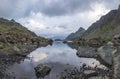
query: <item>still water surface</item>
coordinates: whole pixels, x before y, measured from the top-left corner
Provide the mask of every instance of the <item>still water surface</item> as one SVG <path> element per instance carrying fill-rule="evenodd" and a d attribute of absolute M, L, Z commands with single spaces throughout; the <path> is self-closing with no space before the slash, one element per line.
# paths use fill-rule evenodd
<path fill-rule="evenodd" d="M 101 64 L 95 59 L 91 58 L 83 58 L 77 57 L 76 52 L 78 51 L 75 49 L 73 49 L 66 44 L 58 42 L 54 42 L 52 46 L 48 45 L 50 46 L 42 47 L 38 48 L 29 54 L 28 57 L 30 57 L 30 59 L 25 59 L 19 63 L 15 63 L 15 64 L 9 67 L 8 72 L 16 77 L 14 78 L 17 79 L 21 79 L 19 78 L 30 79 L 37 79 L 35 74 L 34 67 L 35 67 L 39 64 L 44 63 L 50 64 L 49 65 L 52 69 L 52 70 L 49 76 L 45 77 L 45 79 L 57 79 L 60 77 L 56 75 L 61 75 L 59 74 L 65 70 L 63 69 L 71 69 L 75 67 L 79 67 L 78 68 L 84 63 L 88 65 L 89 66 L 94 67 L 97 63 L 97 65 Z M 91 64 L 94 62 L 96 64 Z"/>

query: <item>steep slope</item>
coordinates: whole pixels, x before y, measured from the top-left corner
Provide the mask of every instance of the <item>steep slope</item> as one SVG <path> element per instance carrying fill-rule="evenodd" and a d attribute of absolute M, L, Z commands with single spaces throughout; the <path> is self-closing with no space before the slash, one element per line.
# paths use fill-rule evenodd
<path fill-rule="evenodd" d="M 9 20 L 1 18 L 0 19 L 0 51 L 9 52 L 9 53 L 14 51 L 17 52 L 29 52 L 29 50 L 31 50 L 35 47 L 42 46 L 43 45 L 47 45 L 50 41 L 50 39 L 48 39 L 38 36 L 34 33 L 30 31 L 26 28 L 22 26 L 22 25 L 18 23 L 13 20 Z M 34 46 L 34 47 L 30 48 L 31 45 Z"/>
<path fill-rule="evenodd" d="M 101 17 L 100 20 L 92 24 L 82 36 L 83 38 L 88 39 L 96 38 L 111 39 L 114 35 L 119 34 L 120 34 L 120 5 L 119 8 L 117 10 L 113 10 L 109 12 L 109 13 L 104 16 Z"/>
<path fill-rule="evenodd" d="M 77 37 L 80 37 L 85 31 L 85 29 L 81 27 L 80 28 L 80 29 L 74 33 L 70 33 L 72 34 L 68 35 L 68 38 L 67 36 L 65 40 L 71 40 Z"/>

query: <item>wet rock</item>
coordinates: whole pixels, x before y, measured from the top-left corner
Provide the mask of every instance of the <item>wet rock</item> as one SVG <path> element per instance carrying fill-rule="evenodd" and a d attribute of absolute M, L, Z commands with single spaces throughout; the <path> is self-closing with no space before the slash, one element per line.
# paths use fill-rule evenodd
<path fill-rule="evenodd" d="M 34 68 L 35 70 L 35 71 L 37 78 L 43 78 L 48 75 L 50 74 L 51 68 L 46 64 L 39 64 L 38 66 Z"/>
<path fill-rule="evenodd" d="M 106 62 L 111 65 L 113 64 L 113 53 L 114 55 L 117 51 L 117 48 L 111 45 L 107 45 L 109 44 L 105 45 L 97 49 L 98 51 L 99 56 Z"/>
<path fill-rule="evenodd" d="M 81 57 L 85 57 L 89 58 L 94 57 L 97 55 L 96 48 L 88 47 L 79 47 L 77 52 L 77 56 Z"/>
<path fill-rule="evenodd" d="M 79 47 L 77 53 L 78 56 L 81 57 L 94 58 L 95 58 L 100 61 L 100 63 L 105 65 L 108 66 L 113 64 L 113 55 L 117 50 L 117 48 L 111 45 L 107 44 L 107 45 L 102 46 L 99 48 L 85 47 Z"/>

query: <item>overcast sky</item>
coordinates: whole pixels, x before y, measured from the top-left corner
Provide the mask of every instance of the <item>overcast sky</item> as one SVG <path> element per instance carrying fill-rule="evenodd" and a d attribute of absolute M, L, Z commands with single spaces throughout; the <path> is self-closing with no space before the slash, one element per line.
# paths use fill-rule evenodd
<path fill-rule="evenodd" d="M 18 22 L 19 22 L 30 30 L 34 31 L 37 35 L 53 38 L 54 37 L 64 37 L 71 33 L 76 31 L 77 30 L 81 27 L 85 28 L 86 29 L 94 22 L 98 20 L 99 18 L 107 13 L 111 10 L 113 9 L 117 9 L 119 4 L 120 4 L 120 0 L 1 0 L 0 5 L 0 17 L 11 19 L 13 18 L 14 19 Z"/>

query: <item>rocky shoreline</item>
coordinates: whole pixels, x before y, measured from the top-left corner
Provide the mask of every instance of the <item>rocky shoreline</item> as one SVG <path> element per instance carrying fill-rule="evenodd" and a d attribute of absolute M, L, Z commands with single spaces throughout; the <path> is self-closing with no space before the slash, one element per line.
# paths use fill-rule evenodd
<path fill-rule="evenodd" d="M 81 57 L 94 58 L 96 59 L 102 64 L 108 68 L 113 72 L 113 78 L 111 79 L 120 79 L 119 72 L 120 74 L 120 60 L 119 62 L 120 56 L 120 47 L 118 46 L 114 46 L 113 44 L 109 43 L 107 44 L 102 46 L 98 48 L 94 48 L 88 47 L 83 49 L 82 47 L 82 50 L 80 46 L 78 49 L 77 56 Z M 90 50 L 92 51 L 89 51 Z"/>
<path fill-rule="evenodd" d="M 26 28 L 24 27 L 20 24 L 16 22 L 12 19 L 13 20 L 9 20 L 1 18 L 0 19 L 0 79 L 15 79 L 14 77 L 8 76 L 10 75 L 5 73 L 5 72 L 7 68 L 11 65 L 15 63 L 20 63 L 20 61 L 24 60 L 25 57 L 31 52 L 37 48 L 42 46 L 46 46 L 50 44 L 51 45 L 53 41 L 50 39 L 49 39 L 43 37 L 37 36 L 37 35 Z"/>
<path fill-rule="evenodd" d="M 100 63 L 101 64 L 105 66 L 109 72 L 107 73 L 110 74 L 111 77 L 108 78 L 104 77 L 104 79 L 120 79 L 120 75 L 119 77 L 120 71 L 120 35 L 115 35 L 110 41 L 106 41 L 105 43 L 105 40 L 99 39 L 93 39 L 87 40 L 87 41 L 83 39 L 79 40 L 73 40 L 73 42 L 67 44 L 71 46 L 70 47 L 77 49 L 77 51 L 76 55 L 79 57 L 89 58 L 93 58 L 99 61 Z M 87 78 L 78 76 L 81 74 L 84 74 L 85 76 L 84 72 L 80 72 L 80 70 L 77 70 L 77 72 L 74 70 L 69 71 L 71 72 L 67 72 L 67 75 L 65 75 L 66 73 L 64 75 L 61 79 L 70 79 L 68 78 L 76 79 L 76 77 L 78 77 L 77 79 L 81 78 L 86 79 L 101 79 L 103 78 L 98 76 L 98 74 L 95 78 L 94 75 L 91 73 L 93 73 L 93 69 L 91 67 L 89 74 L 92 74 L 91 77 Z M 103 73 L 107 70 L 106 69 L 101 69 L 101 70 L 96 72 L 95 75 L 98 72 L 102 74 Z M 72 76 L 72 73 L 74 72 L 77 73 Z M 88 70 L 83 70 L 86 72 L 88 72 Z M 96 71 L 97 66 L 94 68 Z M 75 46 L 73 45 L 77 45 L 77 47 Z M 79 75 L 75 75 L 77 74 L 79 73 Z M 100 71 L 102 70 L 102 72 Z"/>
<path fill-rule="evenodd" d="M 11 54 L 6 53 L 8 52 L 0 51 L 0 64 L 1 62 L 0 69 L 0 79 L 14 79 L 14 75 L 13 77 L 4 71 L 6 71 L 6 70 L 9 66 L 14 64 L 15 63 L 20 63 L 20 61 L 24 60 L 30 52 L 31 52 L 37 48 L 42 46 L 46 46 L 50 44 L 48 43 L 45 44 L 40 46 L 41 45 L 38 46 L 34 45 L 24 46 L 23 50 L 11 52 L 13 53 Z"/>

